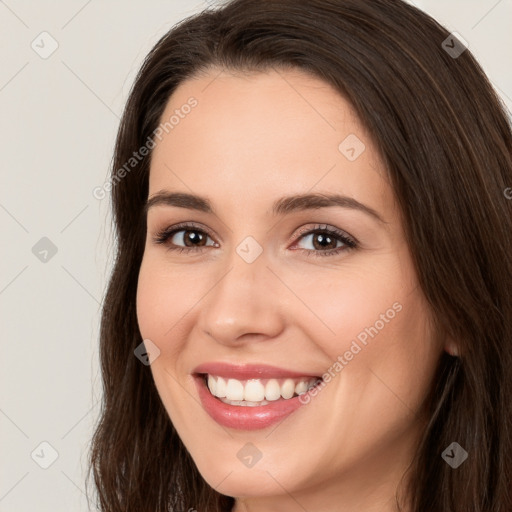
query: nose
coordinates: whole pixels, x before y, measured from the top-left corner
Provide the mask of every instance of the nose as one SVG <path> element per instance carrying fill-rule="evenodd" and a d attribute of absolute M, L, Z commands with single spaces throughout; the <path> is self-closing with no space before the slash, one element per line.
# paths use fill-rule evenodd
<path fill-rule="evenodd" d="M 277 337 L 284 328 L 283 293 L 283 286 L 268 267 L 264 251 L 253 263 L 247 263 L 234 250 L 210 292 L 203 299 L 198 321 L 201 330 L 221 344 L 232 346 L 242 345 L 252 341 L 263 341 Z"/>

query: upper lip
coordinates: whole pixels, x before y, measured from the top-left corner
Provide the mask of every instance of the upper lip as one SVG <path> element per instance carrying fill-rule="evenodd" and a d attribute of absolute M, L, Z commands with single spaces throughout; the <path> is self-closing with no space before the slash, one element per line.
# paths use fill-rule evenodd
<path fill-rule="evenodd" d="M 294 371 L 281 368 L 275 366 L 260 364 L 236 364 L 221 362 L 210 362 L 201 364 L 194 369 L 192 373 L 199 374 L 207 374 L 227 378 L 233 378 L 239 380 L 243 380 L 263 378 L 288 378 L 311 377 L 318 377 L 318 374 L 308 372 Z"/>

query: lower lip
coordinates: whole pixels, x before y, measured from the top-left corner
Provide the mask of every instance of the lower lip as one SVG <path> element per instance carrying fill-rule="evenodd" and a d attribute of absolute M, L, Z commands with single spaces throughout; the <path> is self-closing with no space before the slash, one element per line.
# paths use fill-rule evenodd
<path fill-rule="evenodd" d="M 203 376 L 194 376 L 200 399 L 204 408 L 211 418 L 221 425 L 225 427 L 243 430 L 253 430 L 262 429 L 283 420 L 304 404 L 299 401 L 299 396 L 289 399 L 280 399 L 263 406 L 235 406 L 227 404 L 212 395 L 207 386 Z"/>

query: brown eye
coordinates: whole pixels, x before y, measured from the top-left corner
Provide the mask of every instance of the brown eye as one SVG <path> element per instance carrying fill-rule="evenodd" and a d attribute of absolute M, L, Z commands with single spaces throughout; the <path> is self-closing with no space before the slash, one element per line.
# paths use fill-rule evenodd
<path fill-rule="evenodd" d="M 312 236 L 313 246 L 316 249 L 321 250 L 336 249 L 338 241 L 333 236 L 323 233 L 314 233 Z"/>
<path fill-rule="evenodd" d="M 174 235 L 170 237 L 170 241 L 175 245 L 180 245 L 172 239 L 177 238 L 184 246 L 189 247 L 205 246 L 207 241 L 208 235 L 198 230 L 181 230 L 177 231 Z"/>
<path fill-rule="evenodd" d="M 157 233 L 154 238 L 154 243 L 159 244 L 166 245 L 169 250 L 188 251 L 200 250 L 204 247 L 211 246 L 218 247 L 209 234 L 203 230 L 193 225 L 179 225 L 167 228 Z"/>
<path fill-rule="evenodd" d="M 301 250 L 305 250 L 308 254 L 325 255 L 335 254 L 355 248 L 357 246 L 356 242 L 343 232 L 325 226 L 310 230 L 301 234 L 298 238 L 296 244 Z"/>

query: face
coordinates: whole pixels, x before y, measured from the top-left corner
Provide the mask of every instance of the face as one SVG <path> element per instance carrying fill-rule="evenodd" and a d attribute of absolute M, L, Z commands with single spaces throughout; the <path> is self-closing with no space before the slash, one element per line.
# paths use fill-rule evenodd
<path fill-rule="evenodd" d="M 410 461 L 420 427 L 419 415 L 443 347 L 434 339 L 430 312 L 418 284 L 393 192 L 374 144 L 347 101 L 326 83 L 295 70 L 243 75 L 216 70 L 182 83 L 169 100 L 161 122 L 176 118 L 156 143 L 150 168 L 146 244 L 138 282 L 137 311 L 141 336 L 158 347 L 160 354 L 150 365 L 155 384 L 173 424 L 205 480 L 219 492 L 255 503 L 312 504 L 316 510 L 323 500 L 360 506 L 373 499 L 383 507 L 393 496 L 398 481 Z"/>

